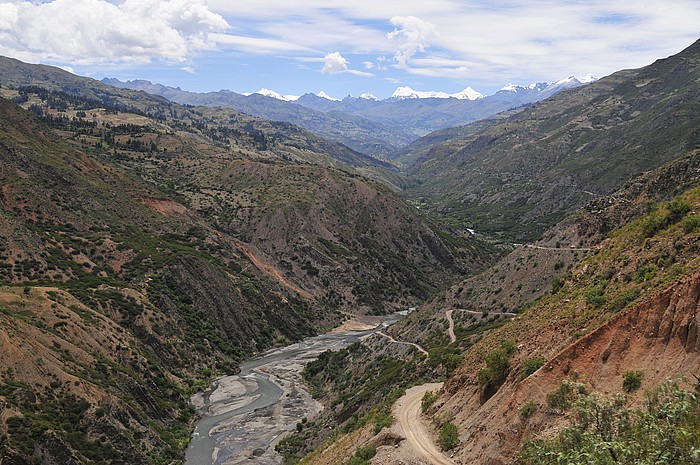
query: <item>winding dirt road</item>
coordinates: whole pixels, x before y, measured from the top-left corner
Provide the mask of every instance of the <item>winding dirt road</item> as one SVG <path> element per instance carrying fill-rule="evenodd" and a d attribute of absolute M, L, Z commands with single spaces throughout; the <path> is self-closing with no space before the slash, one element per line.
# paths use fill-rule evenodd
<path fill-rule="evenodd" d="M 405 395 L 396 402 L 396 416 L 400 428 L 407 442 L 415 452 L 427 461 L 434 465 L 454 465 L 454 462 L 444 455 L 437 447 L 427 429 L 420 418 L 421 412 L 421 402 L 424 394 L 428 391 L 438 390 L 442 387 L 442 383 L 430 383 L 408 389 Z"/>
<path fill-rule="evenodd" d="M 429 354 L 424 348 L 419 345 L 415 343 L 410 342 L 400 341 L 397 340 L 391 336 L 383 332 L 380 331 L 376 333 L 376 334 L 380 335 L 388 339 L 389 339 L 389 341 L 393 343 L 407 345 L 415 347 L 416 349 L 422 353 L 428 358 Z"/>
<path fill-rule="evenodd" d="M 449 323 L 448 332 L 449 337 L 450 339 L 450 343 L 454 343 L 457 339 L 454 331 L 454 327 L 455 325 L 452 316 L 454 310 L 452 309 L 445 312 L 446 317 Z"/>

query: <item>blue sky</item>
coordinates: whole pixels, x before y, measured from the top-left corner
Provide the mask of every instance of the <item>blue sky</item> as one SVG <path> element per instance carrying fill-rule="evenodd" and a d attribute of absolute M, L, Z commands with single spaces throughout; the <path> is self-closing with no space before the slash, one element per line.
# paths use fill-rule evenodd
<path fill-rule="evenodd" d="M 600 77 L 620 69 L 639 67 L 680 51 L 699 38 L 700 0 L 511 0 L 495 1 L 473 0 L 295 0 L 168 0 L 98 0 L 0 1 L 0 54 L 30 62 L 57 65 L 94 78 L 146 79 L 199 92 L 229 89 L 238 92 L 252 92 L 264 87 L 289 95 L 323 90 L 334 97 L 370 92 L 381 98 L 388 97 L 399 86 L 409 86 L 417 90 L 457 92 L 468 86 L 489 95 L 508 83 L 524 84 L 590 74 Z"/>

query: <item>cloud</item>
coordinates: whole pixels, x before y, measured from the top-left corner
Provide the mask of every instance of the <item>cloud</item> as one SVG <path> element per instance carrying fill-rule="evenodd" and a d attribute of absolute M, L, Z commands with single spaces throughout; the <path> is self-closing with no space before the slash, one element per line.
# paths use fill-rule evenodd
<path fill-rule="evenodd" d="M 333 52 L 325 55 L 324 60 L 324 64 L 321 70 L 322 73 L 327 74 L 337 74 L 346 71 L 348 68 L 348 61 L 338 52 Z"/>
<path fill-rule="evenodd" d="M 196 72 L 195 68 L 190 66 L 185 66 L 187 67 L 180 68 L 184 71 L 190 74 L 196 74 Z"/>
<path fill-rule="evenodd" d="M 117 4 L 102 0 L 54 0 L 41 3 L 26 1 L 0 2 L 0 53 L 25 58 L 32 57 L 39 60 L 89 65 L 100 63 L 146 63 L 156 60 L 180 63 L 196 53 L 214 47 L 208 37 L 211 32 L 226 30 L 229 26 L 223 17 L 209 10 L 204 0 L 126 0 Z"/>
<path fill-rule="evenodd" d="M 315 52 L 314 50 L 294 43 L 289 41 L 267 38 L 260 38 L 247 36 L 218 33 L 209 34 L 209 39 L 215 44 L 230 48 L 255 54 L 264 54 L 297 52 Z"/>
<path fill-rule="evenodd" d="M 369 61 L 365 61 L 364 60 L 363 65 L 365 68 L 366 69 L 373 69 L 375 66 L 373 62 Z"/>
<path fill-rule="evenodd" d="M 373 73 L 356 70 L 349 69 L 344 72 L 346 72 L 353 75 L 363 77 L 372 77 L 376 76 Z"/>
<path fill-rule="evenodd" d="M 350 62 L 338 52 L 333 52 L 325 55 L 323 59 L 323 65 L 320 71 L 324 74 L 338 74 L 345 73 L 363 77 L 374 77 L 373 73 L 356 70 L 347 68 Z M 313 60 L 317 62 L 321 60 Z"/>
<path fill-rule="evenodd" d="M 403 39 L 404 43 L 400 46 L 394 57 L 399 66 L 404 67 L 408 64 L 408 60 L 413 57 L 416 53 L 425 51 L 425 48 L 429 46 L 429 40 L 435 35 L 436 29 L 435 25 L 414 16 L 393 16 L 389 22 L 397 28 L 386 36 L 392 40 L 398 38 Z"/>

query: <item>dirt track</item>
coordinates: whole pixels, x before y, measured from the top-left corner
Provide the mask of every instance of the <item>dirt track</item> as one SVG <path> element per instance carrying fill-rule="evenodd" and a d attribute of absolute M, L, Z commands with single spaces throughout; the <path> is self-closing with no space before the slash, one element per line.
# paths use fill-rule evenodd
<path fill-rule="evenodd" d="M 406 445 L 409 445 L 413 451 L 423 459 L 434 465 L 454 465 L 454 462 L 440 452 L 431 435 L 420 417 L 421 413 L 421 401 L 425 392 L 433 390 L 438 390 L 442 387 L 442 383 L 432 383 L 410 388 L 406 393 L 396 404 L 395 414 L 402 434 L 406 439 Z"/>

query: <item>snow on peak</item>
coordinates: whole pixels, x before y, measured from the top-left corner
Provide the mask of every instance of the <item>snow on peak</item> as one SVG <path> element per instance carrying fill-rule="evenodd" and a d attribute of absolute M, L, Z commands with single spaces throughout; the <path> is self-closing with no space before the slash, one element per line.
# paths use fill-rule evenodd
<path fill-rule="evenodd" d="M 450 96 L 461 100 L 463 99 L 472 100 L 476 100 L 484 97 L 484 95 L 476 91 L 469 86 L 463 90 L 457 93 Z"/>
<path fill-rule="evenodd" d="M 499 90 L 506 92 L 517 92 L 517 90 L 523 87 L 515 84 L 510 83 L 508 84 Z"/>
<path fill-rule="evenodd" d="M 341 99 L 336 98 L 332 97 L 323 91 L 321 91 L 316 94 L 317 98 L 318 97 L 333 101 L 341 101 Z"/>
<path fill-rule="evenodd" d="M 257 94 L 277 99 L 278 100 L 282 100 L 286 101 L 286 99 L 280 94 L 275 91 L 265 88 L 261 88 L 261 89 L 253 93 Z"/>
<path fill-rule="evenodd" d="M 449 94 L 445 92 L 437 91 L 429 91 L 425 92 L 421 91 L 417 91 L 407 86 L 397 87 L 396 91 L 392 94 L 391 98 L 404 99 L 438 98 L 446 99 L 449 98 L 475 100 L 484 96 L 470 87 L 468 87 L 459 93 Z"/>
<path fill-rule="evenodd" d="M 578 78 L 579 82 L 584 83 L 582 84 L 587 84 L 598 80 L 599 79 L 592 74 L 590 73 L 580 78 Z"/>
<path fill-rule="evenodd" d="M 526 86 L 523 86 L 511 83 L 508 84 L 502 88 L 501 88 L 499 92 L 511 92 L 515 93 L 523 91 L 535 91 L 539 92 L 546 88 L 550 84 L 543 82 L 538 83 L 532 83 Z"/>
<path fill-rule="evenodd" d="M 581 84 L 581 82 L 573 75 L 558 81 L 552 84 L 552 86 L 576 85 Z"/>
<path fill-rule="evenodd" d="M 243 93 L 240 95 L 249 96 L 255 94 L 257 94 L 276 99 L 278 100 L 290 102 L 298 100 L 301 97 L 297 95 L 282 95 L 275 91 L 266 88 L 262 88 L 256 92 L 250 93 Z"/>
<path fill-rule="evenodd" d="M 362 93 L 359 98 L 361 99 L 368 100 L 372 100 L 376 101 L 379 99 L 373 94 L 368 92 L 366 93 Z"/>

